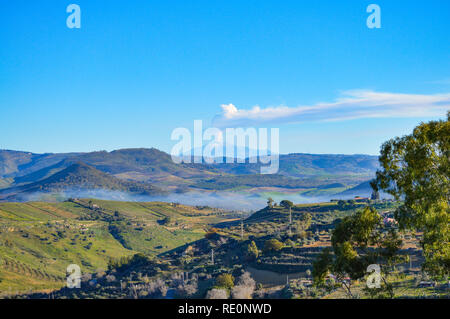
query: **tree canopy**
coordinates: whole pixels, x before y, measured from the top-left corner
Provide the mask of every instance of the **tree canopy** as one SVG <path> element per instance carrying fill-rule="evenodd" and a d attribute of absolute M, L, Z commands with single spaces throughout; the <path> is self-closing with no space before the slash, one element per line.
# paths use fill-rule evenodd
<path fill-rule="evenodd" d="M 375 191 L 382 190 L 403 201 L 403 205 L 399 207 L 395 213 L 395 217 L 399 224 L 400 228 L 416 230 L 423 232 L 423 238 L 421 242 L 425 257 L 424 270 L 437 276 L 448 275 L 450 271 L 450 260 L 449 225 L 450 219 L 449 212 L 450 190 L 450 111 L 447 115 L 447 120 L 433 121 L 421 124 L 414 129 L 412 134 L 392 139 L 382 144 L 380 159 L 381 168 L 377 173 L 376 180 L 371 184 Z"/>
<path fill-rule="evenodd" d="M 230 289 L 234 287 L 234 277 L 230 274 L 220 274 L 216 279 L 216 286 L 217 288 L 221 288 Z"/>
<path fill-rule="evenodd" d="M 253 241 L 251 241 L 249 245 L 248 243 L 247 249 L 245 255 L 248 260 L 252 261 L 258 258 L 259 254 L 259 252 L 255 242 Z"/>
<path fill-rule="evenodd" d="M 278 251 L 282 249 L 283 247 L 283 243 L 282 243 L 278 240 L 273 238 L 266 241 L 265 240 L 264 251 L 268 252 L 273 251 Z"/>
<path fill-rule="evenodd" d="M 375 209 L 370 207 L 366 207 L 351 216 L 345 217 L 336 227 L 332 234 L 332 249 L 325 248 L 313 264 L 313 277 L 316 285 L 324 285 L 327 275 L 333 274 L 337 282 L 345 287 L 349 295 L 352 296 L 351 287 L 351 281 L 363 279 L 367 273 L 367 266 L 376 264 L 380 266 L 380 274 L 383 275 L 383 284 L 377 291 L 368 291 L 370 295 L 375 292 L 381 294 L 378 296 L 386 296 L 393 297 L 393 292 L 392 287 L 387 281 L 387 276 L 391 270 L 393 265 L 401 261 L 398 252 L 402 243 L 397 233 L 394 229 L 387 229 L 382 222 L 381 217 Z"/>
<path fill-rule="evenodd" d="M 289 209 L 293 207 L 294 205 L 292 201 L 287 200 L 283 200 L 280 202 L 280 206 L 285 207 L 283 208 Z"/>

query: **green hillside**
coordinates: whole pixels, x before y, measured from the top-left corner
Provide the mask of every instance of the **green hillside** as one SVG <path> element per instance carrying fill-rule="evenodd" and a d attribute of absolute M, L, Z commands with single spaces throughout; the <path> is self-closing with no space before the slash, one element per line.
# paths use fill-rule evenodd
<path fill-rule="evenodd" d="M 253 175 L 238 175 L 220 176 L 199 180 L 192 185 L 198 188 L 216 190 L 223 190 L 240 188 L 251 187 L 268 187 L 266 186 L 292 189 L 290 188 L 308 188 L 312 186 L 311 181 L 291 178 L 281 175 L 274 174 L 274 175 L 266 174 L 268 175 L 255 174 Z"/>
<path fill-rule="evenodd" d="M 156 255 L 183 245 L 203 237 L 207 226 L 228 219 L 224 211 L 208 208 L 197 208 L 188 206 L 156 202 L 148 203 L 118 202 L 94 200 L 73 199 L 69 201 L 56 203 L 30 202 L 26 203 L 0 203 L 0 294 L 18 291 L 42 290 L 60 287 L 64 284 L 66 267 L 72 263 L 80 265 L 83 272 L 94 272 L 100 269 L 106 269 L 109 260 L 142 252 L 148 255 Z"/>
<path fill-rule="evenodd" d="M 246 270 L 257 283 L 256 297 L 261 298 L 326 298 L 330 296 L 344 298 L 342 288 L 336 287 L 331 290 L 311 287 L 311 272 L 313 262 L 324 248 L 329 246 L 333 230 L 343 217 L 350 216 L 369 203 L 348 201 L 293 205 L 292 210 L 292 224 L 289 226 L 289 210 L 274 203 L 243 220 L 242 227 L 237 214 L 207 207 L 195 207 L 157 202 L 146 203 L 105 201 L 88 199 L 73 199 L 60 203 L 47 203 L 37 202 L 0 204 L 0 296 L 32 298 L 204 298 L 210 289 L 216 287 L 219 277 L 225 273 L 238 278 Z M 420 268 L 423 258 L 418 244 L 419 234 L 407 233 L 404 237 L 404 246 L 400 253 L 412 257 L 411 263 L 404 263 L 391 275 L 398 298 L 423 295 L 447 298 L 446 282 L 439 282 L 436 287 L 422 288 L 417 283 L 422 277 Z M 81 289 L 64 288 L 65 268 L 72 263 L 80 264 L 83 275 Z M 384 215 L 391 213 L 400 204 L 392 201 L 375 201 L 370 204 Z M 286 278 L 289 278 L 289 291 L 286 291 Z M 355 282 L 355 287 L 361 286 L 362 282 Z M 214 252 L 214 263 L 210 260 Z"/>
<path fill-rule="evenodd" d="M 363 181 L 372 178 L 379 164 L 378 163 L 378 156 L 362 155 L 318 154 L 309 154 L 296 153 L 292 154 L 279 155 L 279 174 L 286 176 L 305 179 L 313 179 L 321 182 L 321 184 L 329 184 L 338 182 L 349 183 L 356 183 L 356 181 Z M 236 163 L 232 164 L 215 164 L 211 166 L 222 172 L 238 175 L 255 174 L 259 174 L 261 164 L 257 163 L 252 164 L 248 163 L 245 164 Z"/>
<path fill-rule="evenodd" d="M 119 177 L 123 179 L 132 179 L 138 181 L 164 180 L 168 179 L 204 177 L 214 174 L 214 170 L 200 165 L 178 164 L 174 163 L 169 154 L 165 153 L 153 148 L 149 149 L 123 149 L 110 152 L 103 151 L 87 153 L 47 154 L 42 155 L 30 153 L 10 151 L 0 151 L 0 176 L 8 176 L 15 177 L 17 184 L 28 182 L 36 182 L 76 163 L 81 162 L 85 163 L 99 170 Z"/>
<path fill-rule="evenodd" d="M 165 194 L 161 189 L 150 184 L 131 181 L 121 180 L 83 163 L 78 162 L 42 180 L 19 187 L 7 189 L 0 192 L 0 197 L 6 198 L 10 200 L 20 198 L 21 194 L 31 194 L 37 192 L 51 193 L 62 192 L 66 190 L 74 191 L 81 190 L 93 190 L 97 189 L 124 192 L 132 194 L 145 195 L 154 195 Z"/>
<path fill-rule="evenodd" d="M 69 157 L 76 157 L 82 153 L 54 153 L 39 154 L 28 152 L 5 150 L 0 150 L 0 177 L 11 177 L 22 176 L 56 164 Z"/>
<path fill-rule="evenodd" d="M 82 162 L 100 171 L 111 175 L 122 180 L 157 184 L 161 187 L 170 190 L 187 191 L 192 188 L 210 190 L 226 190 L 249 187 L 316 188 L 339 183 L 345 187 L 352 186 L 373 178 L 378 165 L 378 160 L 376 156 L 361 155 L 340 155 L 294 154 L 280 155 L 279 162 L 279 171 L 277 175 L 262 177 L 260 173 L 261 164 L 257 163 L 189 164 L 177 164 L 173 162 L 170 155 L 154 148 L 148 149 L 141 148 L 137 149 L 123 149 L 110 152 L 103 151 L 86 153 L 37 154 L 12 151 L 0 151 L 0 178 L 14 178 L 14 184 L 9 186 L 19 187 L 36 183 L 52 178 L 65 169 L 77 163 Z M 304 194 L 312 196 L 326 192 L 322 190 Z M 124 189 L 115 185 L 114 189 Z M 330 189 L 325 193 L 332 193 Z"/>

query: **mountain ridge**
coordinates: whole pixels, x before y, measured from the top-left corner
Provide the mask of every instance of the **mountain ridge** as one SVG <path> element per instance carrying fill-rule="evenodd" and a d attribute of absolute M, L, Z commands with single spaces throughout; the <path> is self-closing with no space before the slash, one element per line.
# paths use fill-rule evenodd
<path fill-rule="evenodd" d="M 50 176 L 38 181 L 19 186 L 4 189 L 0 191 L 0 199 L 9 199 L 20 198 L 21 194 L 41 192 L 46 193 L 63 192 L 67 190 L 75 190 L 79 191 L 86 190 L 104 190 L 117 191 L 140 195 L 160 195 L 165 193 L 163 190 L 150 184 L 121 180 L 109 174 L 99 170 L 82 162 L 77 162 L 61 170 Z"/>
<path fill-rule="evenodd" d="M 127 183 L 141 183 L 130 187 L 135 189 L 146 188 L 142 185 L 158 185 L 158 189 L 171 192 L 183 192 L 194 190 L 218 191 L 257 187 L 268 187 L 292 189 L 308 188 L 331 189 L 334 184 L 340 187 L 352 187 L 373 178 L 378 167 L 378 157 L 370 155 L 323 154 L 293 153 L 279 156 L 279 172 L 275 175 L 260 175 L 261 163 L 256 163 L 236 163 L 212 164 L 200 163 L 175 163 L 169 154 L 154 148 L 127 148 L 111 151 L 99 151 L 87 153 L 53 153 L 39 154 L 17 151 L 0 151 L 0 177 L 3 187 L 0 193 L 18 191 L 30 191 L 36 187 L 45 188 L 49 178 L 77 163 L 83 163 L 94 169 L 90 172 L 108 186 L 127 190 Z M 72 178 L 69 183 L 72 187 L 77 181 L 81 183 L 83 179 Z M 118 180 L 105 182 L 110 177 Z M 90 180 L 84 175 L 84 182 Z M 119 187 L 119 181 L 126 184 Z M 50 189 L 61 189 L 56 187 L 46 187 Z M 108 178 L 99 173 L 108 174 Z M 91 183 L 96 189 L 96 182 Z"/>

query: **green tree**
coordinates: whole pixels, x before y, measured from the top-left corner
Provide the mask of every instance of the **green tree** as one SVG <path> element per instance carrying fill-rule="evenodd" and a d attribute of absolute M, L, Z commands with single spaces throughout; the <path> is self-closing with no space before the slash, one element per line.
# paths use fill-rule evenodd
<path fill-rule="evenodd" d="M 380 196 L 378 188 L 376 186 L 376 180 L 372 180 L 370 183 L 371 186 L 373 190 L 371 196 L 370 200 L 380 200 Z"/>
<path fill-rule="evenodd" d="M 252 242 L 247 246 L 246 254 L 246 258 L 251 261 L 252 261 L 257 259 L 259 255 L 259 252 L 255 242 L 254 241 L 250 241 Z"/>
<path fill-rule="evenodd" d="M 337 204 L 340 209 L 344 209 L 346 205 L 346 201 L 342 200 L 339 200 L 337 203 Z"/>
<path fill-rule="evenodd" d="M 164 225 L 170 225 L 172 221 L 171 217 L 170 216 L 166 216 L 162 221 L 161 223 Z"/>
<path fill-rule="evenodd" d="M 292 201 L 287 200 L 283 200 L 280 202 L 280 206 L 285 207 L 283 208 L 289 209 L 293 207 L 294 205 Z"/>
<path fill-rule="evenodd" d="M 307 230 L 311 225 L 312 221 L 312 215 L 310 213 L 306 213 L 302 215 L 301 220 L 303 224 L 303 230 Z"/>
<path fill-rule="evenodd" d="M 291 211 L 293 206 L 294 206 L 293 202 L 292 202 L 288 200 L 283 200 L 280 202 L 280 206 L 284 207 L 284 208 L 289 210 L 289 222 L 291 225 L 292 221 L 292 215 Z"/>
<path fill-rule="evenodd" d="M 333 258 L 331 253 L 331 249 L 327 247 L 323 249 L 321 253 L 316 259 L 313 263 L 313 269 L 312 274 L 314 282 L 318 285 L 324 283 L 327 275 L 332 271 Z"/>
<path fill-rule="evenodd" d="M 363 210 L 357 211 L 354 215 L 345 217 L 336 227 L 332 234 L 332 248 L 333 256 L 330 249 L 324 249 L 313 264 L 313 276 L 315 285 L 324 285 L 327 275 L 331 273 L 336 277 L 336 282 L 342 285 L 346 290 L 349 296 L 353 297 L 351 289 L 352 281 L 363 279 L 366 275 L 367 267 L 372 264 L 376 264 L 380 266 L 380 273 L 383 284 L 375 290 L 366 291 L 370 296 L 387 297 L 393 297 L 394 293 L 392 285 L 387 280 L 389 274 L 394 265 L 402 260 L 398 253 L 402 242 L 399 238 L 397 231 L 391 228 L 387 229 L 383 225 L 381 217 L 376 210 L 370 207 L 365 207 Z M 350 281 L 345 278 L 349 277 Z"/>
<path fill-rule="evenodd" d="M 265 252 L 278 251 L 282 249 L 283 247 L 283 243 L 276 239 L 272 238 L 273 239 L 270 239 L 265 242 L 264 249 Z"/>
<path fill-rule="evenodd" d="M 301 216 L 300 220 L 297 220 L 294 225 L 294 229 L 297 234 L 297 237 L 304 238 L 306 235 L 306 231 L 311 225 L 312 221 L 312 217 L 310 213 L 306 213 Z"/>
<path fill-rule="evenodd" d="M 398 200 L 402 200 L 403 204 L 396 210 L 395 217 L 401 229 L 419 230 L 423 232 L 421 243 L 425 259 L 422 269 L 436 276 L 448 276 L 450 272 L 450 232 L 449 228 L 450 218 L 449 210 L 450 192 L 450 111 L 447 115 L 447 120 L 433 121 L 421 124 L 414 129 L 412 134 L 392 139 L 384 143 L 381 148 L 381 154 L 379 158 L 381 168 L 377 173 L 376 180 L 371 184 L 375 191 L 382 190 L 392 195 Z"/>
<path fill-rule="evenodd" d="M 229 290 L 233 288 L 234 286 L 234 277 L 230 274 L 220 274 L 216 279 L 216 288 L 224 288 Z"/>

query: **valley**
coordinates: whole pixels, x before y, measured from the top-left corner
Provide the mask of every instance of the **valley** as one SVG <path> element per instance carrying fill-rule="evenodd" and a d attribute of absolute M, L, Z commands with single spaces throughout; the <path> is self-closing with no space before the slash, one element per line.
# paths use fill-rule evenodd
<path fill-rule="evenodd" d="M 313 263 L 323 249 L 330 246 L 331 234 L 337 222 L 366 206 L 369 202 L 330 202 L 311 204 L 297 204 L 292 207 L 291 217 L 286 209 L 275 202 L 252 214 L 201 206 L 189 206 L 176 203 L 152 202 L 124 202 L 89 199 L 71 198 L 66 201 L 55 203 L 36 202 L 18 203 L 0 203 L 0 294 L 6 298 L 204 298 L 224 273 L 232 274 L 236 280 L 243 276 L 251 276 L 254 286 L 252 293 L 255 298 L 286 298 L 296 297 L 309 298 L 326 297 L 331 293 L 335 296 L 346 297 L 343 292 L 313 288 L 311 273 Z M 400 286 L 406 284 L 401 278 L 412 280 L 421 276 L 420 265 L 422 258 L 417 235 L 407 233 L 402 253 L 413 257 L 411 263 L 401 266 L 402 271 L 396 277 Z M 82 271 L 81 289 L 70 289 L 66 287 L 66 269 L 69 264 L 78 264 Z M 388 216 L 397 206 L 396 202 L 383 200 L 370 203 L 383 215 Z M 445 295 L 445 290 L 427 288 L 422 290 Z"/>
<path fill-rule="evenodd" d="M 224 298 L 368 298 L 372 292 L 365 290 L 364 273 L 358 272 L 355 278 L 334 276 L 326 269 L 327 276 L 321 278 L 326 284 L 319 284 L 316 272 L 320 262 L 340 261 L 335 257 L 328 259 L 326 253 L 333 249 L 336 256 L 341 248 L 335 242 L 339 235 L 339 227 L 366 214 L 374 214 L 371 232 L 379 232 L 376 243 L 356 248 L 352 255 L 364 251 L 367 256 L 377 253 L 380 258 L 391 250 L 396 252 L 396 260 L 392 267 L 382 261 L 389 282 L 389 295 L 379 292 L 382 297 L 449 297 L 446 281 L 431 281 L 423 270 L 423 234 L 405 229 L 399 231 L 393 215 L 403 203 L 382 192 L 375 192 L 370 184 L 379 166 L 377 157 L 364 155 L 330 155 L 296 154 L 280 155 L 280 172 L 272 175 L 260 175 L 258 164 L 175 164 L 167 154 L 156 149 L 123 149 L 110 152 L 43 154 L 0 150 L 0 297 L 8 298 Z M 67 272 L 67 267 L 74 264 L 81 269 L 80 288 L 68 288 L 67 281 L 74 275 Z M 354 225 L 365 225 L 366 219 L 353 221 Z M 359 245 L 358 241 L 346 241 L 351 245 Z"/>
<path fill-rule="evenodd" d="M 218 208 L 256 210 L 261 208 L 267 196 L 281 197 L 288 195 L 296 202 L 327 201 L 335 196 L 347 199 L 357 195 L 370 197 L 371 189 L 367 182 L 374 177 L 378 165 L 376 156 L 358 155 L 335 155 L 289 154 L 280 156 L 280 169 L 277 174 L 259 175 L 259 164 L 246 163 L 216 164 L 177 164 L 172 161 L 170 155 L 156 149 L 124 149 L 110 152 L 45 154 L 0 150 L 0 201 L 49 201 L 62 200 L 72 197 L 89 197 L 110 200 L 133 201 L 178 201 L 190 205 L 204 204 L 211 205 L 215 198 L 224 198 Z M 241 200 L 235 206 L 226 200 L 231 193 Z M 252 205 L 240 205 L 245 202 L 256 202 Z M 353 192 L 353 187 L 359 187 Z"/>
<path fill-rule="evenodd" d="M 15 291 L 50 289 L 63 286 L 65 279 L 65 268 L 72 263 L 79 264 L 86 272 L 93 272 L 99 269 L 106 269 L 109 259 L 125 257 L 140 252 L 150 255 L 157 255 L 203 237 L 206 227 L 219 221 L 236 216 L 221 210 L 201 207 L 197 208 L 188 206 L 163 203 L 138 203 L 110 202 L 95 200 L 70 199 L 70 201 L 55 203 L 32 202 L 24 203 L 0 203 L 0 290 L 4 293 L 10 290 Z"/>

